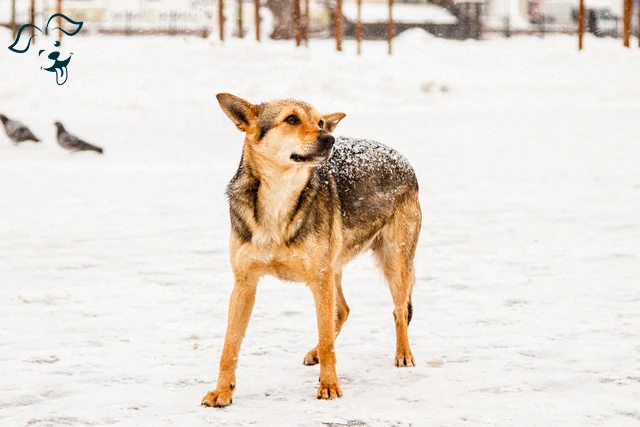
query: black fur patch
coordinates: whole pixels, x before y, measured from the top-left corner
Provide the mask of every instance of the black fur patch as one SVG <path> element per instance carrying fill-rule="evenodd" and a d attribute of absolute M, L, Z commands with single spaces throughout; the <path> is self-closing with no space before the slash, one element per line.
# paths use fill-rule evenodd
<path fill-rule="evenodd" d="M 413 311 L 413 309 L 411 301 L 409 301 L 408 306 L 408 320 L 407 324 L 409 325 L 412 319 Z"/>
<path fill-rule="evenodd" d="M 252 238 L 252 233 L 249 227 L 245 222 L 238 212 L 232 207 L 230 207 L 230 213 L 231 223 L 232 229 L 244 243 L 250 242 Z"/>
<path fill-rule="evenodd" d="M 226 193 L 228 197 L 232 230 L 244 243 L 250 242 L 252 238 L 252 232 L 246 218 L 239 214 L 249 208 L 249 211 L 253 211 L 253 215 L 258 221 L 257 193 L 260 185 L 260 181 L 254 178 L 249 167 L 241 161 L 236 173 L 227 187 Z"/>
<path fill-rule="evenodd" d="M 270 124 L 263 122 L 261 122 L 260 125 L 260 129 L 259 136 L 258 140 L 260 140 L 264 138 L 264 137 L 272 127 Z"/>
<path fill-rule="evenodd" d="M 260 181 L 256 180 L 253 186 L 249 187 L 247 190 L 248 195 L 250 196 L 253 204 L 254 210 L 254 218 L 256 222 L 259 222 L 260 215 L 258 203 L 258 192 L 260 185 Z"/>
<path fill-rule="evenodd" d="M 227 107 L 229 111 L 240 123 L 249 124 L 247 117 L 244 110 L 241 106 L 234 104 L 236 103 L 232 103 L 227 106 Z"/>
<path fill-rule="evenodd" d="M 295 216 L 303 206 L 306 206 L 306 202 L 310 199 L 310 197 L 314 196 L 317 191 L 315 184 L 313 181 L 313 175 L 311 175 L 300 195 L 298 199 L 297 203 L 289 217 L 289 222 L 293 221 Z"/>

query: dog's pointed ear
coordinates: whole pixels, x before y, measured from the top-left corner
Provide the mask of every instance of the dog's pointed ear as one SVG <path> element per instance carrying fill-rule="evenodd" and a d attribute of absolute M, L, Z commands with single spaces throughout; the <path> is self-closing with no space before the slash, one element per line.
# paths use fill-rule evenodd
<path fill-rule="evenodd" d="M 77 34 L 81 29 L 83 25 L 83 22 L 71 20 L 71 19 L 64 15 L 59 13 L 55 13 L 57 14 L 52 15 L 47 22 L 46 31 L 49 35 L 52 31 L 57 30 L 61 31 L 68 36 L 73 36 Z M 56 26 L 57 21 L 52 23 L 55 18 L 61 18 L 60 26 Z"/>
<path fill-rule="evenodd" d="M 15 40 L 13 44 L 8 47 L 11 51 L 18 53 L 23 53 L 27 52 L 30 46 L 32 39 L 38 35 L 35 31 L 36 29 L 39 33 L 43 32 L 37 26 L 30 24 L 25 24 L 19 29 Z M 34 36 L 29 35 L 30 28 L 34 28 Z"/>
<path fill-rule="evenodd" d="M 340 120 L 344 119 L 347 115 L 344 113 L 334 113 L 332 114 L 326 114 L 322 116 L 322 120 L 324 120 L 324 129 L 328 132 L 332 132 L 340 122 Z"/>
<path fill-rule="evenodd" d="M 255 119 L 257 114 L 257 106 L 254 105 L 243 99 L 227 93 L 221 93 L 216 95 L 216 97 L 222 109 L 240 131 L 245 132 L 250 128 L 251 124 Z"/>
<path fill-rule="evenodd" d="M 324 115 L 323 117 L 324 123 L 325 121 L 324 129 L 328 131 L 329 133 L 333 131 L 337 126 L 340 121 L 345 117 L 347 117 L 345 113 L 338 112 L 340 113 L 335 113 Z"/>

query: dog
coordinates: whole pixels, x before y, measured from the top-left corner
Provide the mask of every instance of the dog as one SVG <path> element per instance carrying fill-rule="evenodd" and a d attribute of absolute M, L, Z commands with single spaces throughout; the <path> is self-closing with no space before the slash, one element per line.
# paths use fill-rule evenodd
<path fill-rule="evenodd" d="M 74 21 L 62 14 L 54 14 L 48 20 L 44 31 L 32 24 L 26 24 L 21 26 L 17 33 L 16 38 L 13 44 L 9 46 L 10 50 L 16 53 L 24 53 L 28 51 L 31 45 L 33 39 L 42 35 L 48 36 L 55 31 L 59 31 L 69 36 L 73 36 L 79 33 L 83 26 L 83 22 Z M 58 48 L 60 47 L 60 42 L 56 40 L 52 43 L 54 49 L 41 49 L 38 54 L 39 58 L 45 52 L 44 58 L 53 61 L 48 67 L 41 67 L 42 70 L 52 72 L 56 74 L 56 84 L 63 85 L 68 80 L 68 66 L 71 60 L 72 52 L 65 59 L 60 60 L 61 53 Z M 54 18 L 57 18 L 62 26 L 63 21 L 70 29 L 70 32 L 61 27 L 53 27 Z M 26 34 L 28 30 L 33 32 L 33 37 Z"/>
<path fill-rule="evenodd" d="M 335 365 L 334 342 L 350 313 L 341 288 L 342 268 L 361 252 L 372 249 L 388 283 L 394 304 L 396 339 L 395 365 L 399 367 L 416 366 L 408 338 L 408 328 L 412 315 L 411 297 L 414 280 L 414 260 L 422 219 L 416 176 L 408 161 L 396 151 L 377 142 L 340 137 L 336 140 L 331 134 L 346 114 L 340 113 L 321 115 L 310 105 L 296 100 L 281 100 L 256 105 L 230 94 L 217 94 L 218 103 L 226 115 L 245 136 L 242 158 L 237 171 L 227 188 L 231 220 L 230 257 L 235 283 L 230 297 L 228 322 L 216 388 L 202 399 L 202 406 L 223 407 L 231 404 L 236 382 L 235 374 L 240 346 L 251 316 L 259 277 L 271 275 L 286 281 L 303 282 L 310 288 L 315 302 L 319 340 L 317 346 L 306 354 L 303 363 L 307 365 L 321 364 L 317 399 L 334 399 L 342 396 Z"/>

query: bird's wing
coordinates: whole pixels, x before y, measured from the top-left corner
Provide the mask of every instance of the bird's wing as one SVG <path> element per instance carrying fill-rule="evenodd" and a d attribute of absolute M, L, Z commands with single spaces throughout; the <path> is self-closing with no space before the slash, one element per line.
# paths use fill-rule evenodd
<path fill-rule="evenodd" d="M 22 129 L 26 129 L 25 125 L 18 121 L 12 120 L 10 120 L 5 124 L 7 132 L 8 133 L 14 134 L 18 132 Z"/>
<path fill-rule="evenodd" d="M 81 150 L 96 150 L 99 148 L 75 136 L 70 134 L 67 132 L 62 136 L 62 140 L 63 144 L 67 146 L 70 149 L 83 151 Z"/>
<path fill-rule="evenodd" d="M 14 120 L 7 121 L 6 127 L 7 135 L 15 141 L 22 141 L 30 139 L 36 139 L 29 129 L 22 123 Z"/>
<path fill-rule="evenodd" d="M 87 143 L 78 138 L 73 135 L 69 134 L 68 132 L 64 132 L 61 136 L 61 141 L 62 143 L 70 148 L 75 149 L 81 149 L 81 147 Z"/>
<path fill-rule="evenodd" d="M 17 139 L 21 141 L 30 140 L 37 140 L 37 139 L 33 134 L 26 126 L 22 126 L 16 133 L 16 135 Z"/>

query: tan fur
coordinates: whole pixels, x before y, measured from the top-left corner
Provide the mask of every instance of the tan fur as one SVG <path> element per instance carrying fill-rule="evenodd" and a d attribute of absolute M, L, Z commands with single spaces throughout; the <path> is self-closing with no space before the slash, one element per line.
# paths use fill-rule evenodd
<path fill-rule="evenodd" d="M 284 280 L 307 283 L 312 293 L 316 307 L 318 330 L 318 345 L 305 356 L 304 363 L 310 365 L 320 362 L 320 383 L 316 394 L 319 399 L 342 397 L 335 366 L 334 342 L 349 314 L 349 309 L 342 292 L 342 268 L 359 253 L 369 248 L 373 249 L 389 283 L 394 302 L 397 338 L 396 366 L 411 366 L 415 364 L 407 336 L 407 310 L 413 282 L 413 258 L 421 221 L 417 190 L 408 194 L 388 224 L 367 224 L 347 230 L 344 226 L 335 183 L 331 182 L 319 192 L 313 204 L 296 212 L 296 207 L 319 162 L 313 161 L 296 163 L 291 160 L 291 154 L 312 155 L 317 148 L 319 136 L 331 132 L 345 115 L 338 113 L 321 116 L 312 106 L 296 101 L 277 101 L 265 104 L 255 105 L 229 94 L 219 94 L 218 99 L 222 109 L 241 131 L 246 132 L 242 165 L 249 173 L 238 174 L 230 186 L 229 195 L 240 232 L 231 231 L 230 255 L 235 281 L 229 304 L 228 326 L 221 358 L 217 388 L 204 397 L 202 405 L 223 407 L 230 404 L 235 386 L 235 372 L 241 342 L 249 322 L 259 278 L 265 275 L 272 275 Z M 319 225 L 301 239 L 295 238 L 308 220 L 312 214 Z M 293 113 L 301 122 L 292 126 L 285 121 Z M 374 233 L 359 244 L 353 243 L 368 230 Z M 234 202 L 242 198 L 255 197 L 257 203 Z M 255 194 L 244 190 L 258 187 Z"/>

